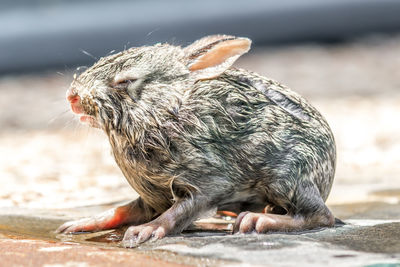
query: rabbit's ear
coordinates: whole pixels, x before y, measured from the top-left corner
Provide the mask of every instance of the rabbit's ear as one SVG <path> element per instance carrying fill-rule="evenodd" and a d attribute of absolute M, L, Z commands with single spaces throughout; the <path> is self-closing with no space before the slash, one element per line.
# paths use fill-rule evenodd
<path fill-rule="evenodd" d="M 204 48 L 209 45 L 218 41 L 220 41 L 226 39 L 233 39 L 237 38 L 235 36 L 225 35 L 211 35 L 202 38 L 196 41 L 184 48 L 184 50 L 185 54 L 189 56 L 192 54 L 193 54 L 199 50 Z"/>
<path fill-rule="evenodd" d="M 233 64 L 239 57 L 250 49 L 251 41 L 247 38 L 241 38 L 223 35 L 215 35 L 213 36 L 206 37 L 199 40 L 184 49 L 187 56 L 188 63 L 188 67 L 192 75 L 194 75 L 196 80 L 215 78 L 221 74 Z"/>

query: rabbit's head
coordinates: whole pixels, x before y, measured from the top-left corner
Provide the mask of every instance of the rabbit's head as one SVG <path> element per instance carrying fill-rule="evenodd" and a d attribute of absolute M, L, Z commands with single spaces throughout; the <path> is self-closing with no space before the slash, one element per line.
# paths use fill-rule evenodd
<path fill-rule="evenodd" d="M 93 126 L 103 128 L 108 126 L 116 128 L 123 123 L 123 113 L 134 111 L 139 105 L 153 105 L 168 98 L 168 94 L 181 93 L 186 89 L 191 87 L 196 81 L 216 78 L 232 65 L 240 56 L 249 50 L 251 43 L 249 39 L 223 35 L 215 35 L 203 38 L 184 48 L 167 44 L 160 44 L 129 49 L 113 55 L 102 58 L 78 77 L 75 76 L 70 88 L 67 93 L 67 98 L 70 103 L 73 112 L 80 115 L 80 120 Z"/>

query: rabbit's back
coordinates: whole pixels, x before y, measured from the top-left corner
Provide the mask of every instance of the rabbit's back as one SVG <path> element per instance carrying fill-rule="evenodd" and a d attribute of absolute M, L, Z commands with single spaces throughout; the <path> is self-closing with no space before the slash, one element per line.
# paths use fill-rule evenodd
<path fill-rule="evenodd" d="M 217 79 L 199 82 L 187 92 L 181 111 L 188 114 L 184 117 L 190 117 L 180 136 L 180 143 L 186 143 L 186 155 L 194 155 L 185 157 L 187 165 L 183 164 L 181 168 L 186 170 L 185 183 L 198 187 L 205 187 L 206 192 L 215 192 L 215 195 L 222 195 L 221 199 L 229 201 L 229 196 L 224 195 L 234 192 L 244 192 L 245 197 L 252 198 L 262 195 L 274 196 L 278 199 L 293 195 L 297 184 L 301 179 L 316 184 L 323 199 L 327 198 L 332 184 L 335 166 L 335 144 L 330 128 L 320 113 L 296 93 L 276 82 L 254 73 L 238 69 L 230 69 Z M 205 182 L 202 177 L 210 177 Z"/>

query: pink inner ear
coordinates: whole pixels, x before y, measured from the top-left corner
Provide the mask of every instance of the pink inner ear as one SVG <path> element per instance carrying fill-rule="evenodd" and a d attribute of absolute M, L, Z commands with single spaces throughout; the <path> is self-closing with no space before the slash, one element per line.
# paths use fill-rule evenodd
<path fill-rule="evenodd" d="M 220 43 L 216 45 L 211 49 L 194 62 L 189 68 L 190 71 L 195 71 L 215 66 L 220 65 L 225 62 L 229 58 L 241 55 L 247 52 L 250 48 L 250 44 L 251 44 L 250 40 L 241 38 L 243 39 L 237 39 L 225 41 Z"/>

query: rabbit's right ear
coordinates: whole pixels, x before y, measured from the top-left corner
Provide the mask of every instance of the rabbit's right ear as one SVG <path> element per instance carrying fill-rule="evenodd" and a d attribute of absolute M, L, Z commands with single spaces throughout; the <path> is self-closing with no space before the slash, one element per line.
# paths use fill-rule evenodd
<path fill-rule="evenodd" d="M 196 80 L 211 79 L 219 76 L 235 62 L 239 57 L 250 49 L 251 43 L 251 39 L 224 35 L 214 35 L 212 36 L 205 37 L 184 48 L 187 60 L 187 65 L 189 70 Z"/>

